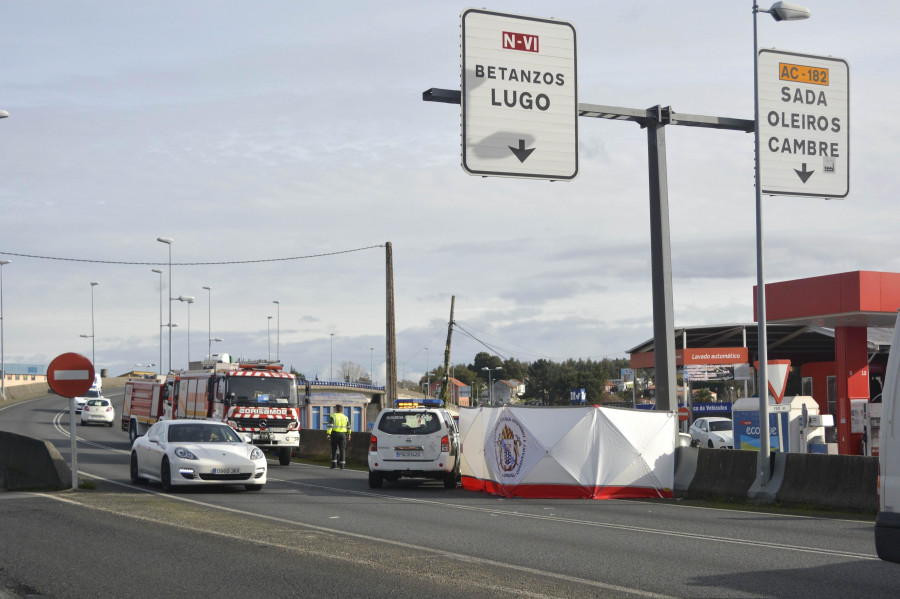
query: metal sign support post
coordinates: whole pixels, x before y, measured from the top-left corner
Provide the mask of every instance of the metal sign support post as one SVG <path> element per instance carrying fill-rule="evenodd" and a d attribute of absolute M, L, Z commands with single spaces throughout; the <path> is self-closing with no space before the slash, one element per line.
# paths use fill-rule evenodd
<path fill-rule="evenodd" d="M 580 117 L 599 118 L 634 122 L 648 129 L 648 149 L 650 193 L 651 239 L 651 256 L 656 388 L 656 406 L 659 411 L 673 411 L 677 409 L 674 322 L 671 278 L 672 276 L 668 211 L 668 193 L 666 177 L 666 154 L 664 130 L 665 125 L 676 125 L 755 132 L 755 120 L 675 113 L 670 107 L 657 106 L 650 109 L 636 109 L 578 103 L 578 113 Z M 457 90 L 432 88 L 423 92 L 423 101 L 460 104 L 462 94 Z"/>
<path fill-rule="evenodd" d="M 662 107 L 656 105 L 657 118 L 656 122 L 645 122 L 647 130 L 650 215 L 652 300 L 653 308 L 655 376 L 656 384 L 656 409 L 661 412 L 677 410 L 677 380 L 674 341 L 674 318 L 670 237 L 665 136 L 665 123 L 662 119 Z"/>
<path fill-rule="evenodd" d="M 764 265 L 763 226 L 763 214 L 760 165 L 759 118 L 759 93 L 757 25 L 757 7 L 754 1 L 753 28 L 754 68 L 754 125 L 755 187 L 757 266 L 757 279 L 758 365 L 758 386 L 760 434 L 760 444 L 757 461 L 757 479 L 754 485 L 755 493 L 766 487 L 771 476 L 770 469 L 770 450 L 767 358 L 767 322 Z"/>
<path fill-rule="evenodd" d="M 76 422 L 75 413 L 75 398 L 71 396 L 69 409 L 70 417 L 70 440 L 71 462 L 71 468 L 72 474 L 71 478 L 72 484 L 72 490 L 78 490 L 78 475 Z"/>

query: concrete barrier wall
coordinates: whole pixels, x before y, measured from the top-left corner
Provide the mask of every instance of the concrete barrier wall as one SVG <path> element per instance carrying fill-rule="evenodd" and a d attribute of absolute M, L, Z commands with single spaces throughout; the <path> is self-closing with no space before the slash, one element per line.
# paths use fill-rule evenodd
<path fill-rule="evenodd" d="M 790 505 L 808 505 L 841 510 L 876 511 L 878 507 L 877 491 L 878 459 L 869 457 L 814 454 L 793 454 L 773 453 L 771 465 L 772 478 L 768 486 L 769 496 L 779 503 Z M 750 488 L 756 480 L 757 453 L 752 451 L 730 450 L 718 450 L 703 448 L 677 448 L 676 454 L 675 496 L 691 499 L 719 499 L 748 500 Z"/>
<path fill-rule="evenodd" d="M 878 510 L 877 488 L 878 466 L 878 458 L 859 456 L 813 454 L 790 454 L 776 454 L 776 469 L 783 463 L 783 474 L 781 484 L 776 494 L 776 500 L 781 503 L 802 504 L 812 504 L 840 509 L 867 510 Z"/>
<path fill-rule="evenodd" d="M 757 452 L 730 450 L 719 450 L 703 448 L 697 448 L 697 456 L 696 471 L 688 487 L 686 498 L 720 498 L 746 500 L 748 496 L 748 492 L 756 477 Z"/>
<path fill-rule="evenodd" d="M 295 453 L 302 459 L 324 459 L 330 461 L 331 447 L 324 430 L 301 429 L 300 451 Z M 347 461 L 356 465 L 367 465 L 368 450 L 371 434 L 367 432 L 353 432 L 347 447 Z"/>
<path fill-rule="evenodd" d="M 53 489 L 58 490 L 71 487 L 71 470 L 52 443 L 13 433 L 0 431 L 0 488 L 8 490 L 41 489 Z"/>
<path fill-rule="evenodd" d="M 8 400 L 22 401 L 44 396 L 52 393 L 49 386 L 45 381 L 40 383 L 34 383 L 12 386 L 6 388 L 6 393 Z"/>

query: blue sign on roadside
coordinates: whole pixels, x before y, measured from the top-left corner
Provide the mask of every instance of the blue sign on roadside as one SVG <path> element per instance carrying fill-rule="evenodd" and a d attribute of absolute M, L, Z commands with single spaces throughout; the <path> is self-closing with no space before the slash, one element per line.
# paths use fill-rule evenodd
<path fill-rule="evenodd" d="M 702 415 L 714 414 L 718 415 L 729 414 L 732 412 L 732 402 L 723 402 L 721 403 L 694 403 L 692 407 L 692 411 L 695 417 Z"/>

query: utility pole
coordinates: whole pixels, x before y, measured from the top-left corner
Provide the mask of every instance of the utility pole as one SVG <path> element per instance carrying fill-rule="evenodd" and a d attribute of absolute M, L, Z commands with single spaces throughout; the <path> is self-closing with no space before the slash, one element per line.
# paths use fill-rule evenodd
<path fill-rule="evenodd" d="M 397 397 L 397 377 L 396 344 L 393 276 L 392 255 L 392 242 L 386 242 L 385 246 L 386 270 L 386 357 L 385 402 L 382 407 L 392 407 Z"/>
<path fill-rule="evenodd" d="M 441 397 L 445 406 L 449 405 L 451 397 L 450 390 L 450 362 L 451 344 L 454 318 L 455 296 L 451 296 L 451 301 L 450 320 L 449 318 L 447 338 L 444 357 L 444 383 L 441 392 Z"/>

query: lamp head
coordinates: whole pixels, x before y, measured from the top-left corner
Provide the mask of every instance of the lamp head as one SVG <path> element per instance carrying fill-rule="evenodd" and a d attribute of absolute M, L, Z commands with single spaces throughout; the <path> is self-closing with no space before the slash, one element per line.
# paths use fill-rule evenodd
<path fill-rule="evenodd" d="M 802 20 L 810 18 L 812 12 L 809 8 L 788 2 L 778 1 L 773 4 L 767 12 L 777 21 L 785 21 Z"/>
<path fill-rule="evenodd" d="M 159 274 L 162 274 L 163 272 L 163 270 L 161 269 L 154 269 L 156 268 L 152 269 L 152 272 Z"/>
<path fill-rule="evenodd" d="M 164 237 L 158 237 L 156 241 L 161 242 L 170 245 L 174 242 L 174 238 Z"/>

